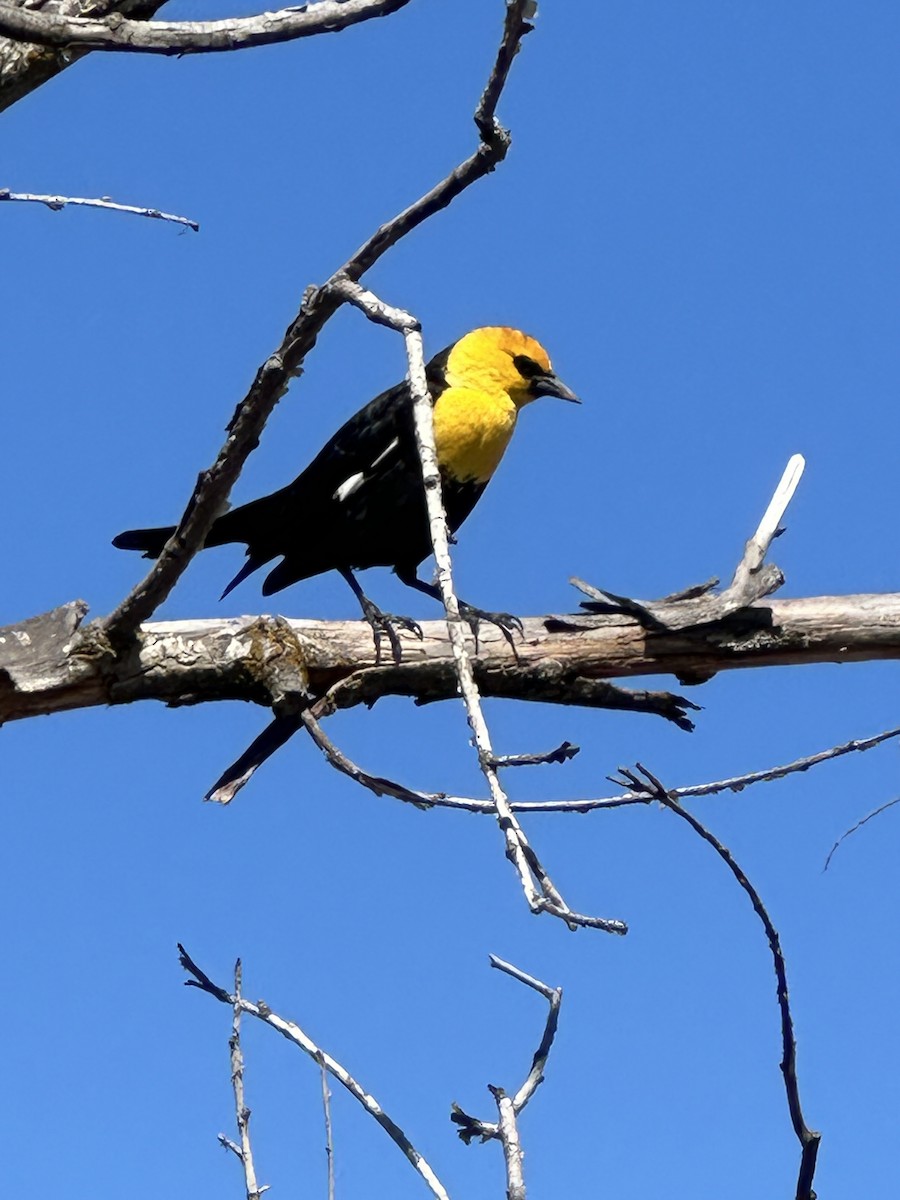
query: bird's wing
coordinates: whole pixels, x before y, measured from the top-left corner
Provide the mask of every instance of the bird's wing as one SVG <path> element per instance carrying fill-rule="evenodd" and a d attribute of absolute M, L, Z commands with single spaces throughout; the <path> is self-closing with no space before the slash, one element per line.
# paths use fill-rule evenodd
<path fill-rule="evenodd" d="M 340 506 L 361 488 L 392 475 L 399 465 L 417 462 L 411 399 L 408 381 L 404 381 L 382 393 L 349 419 L 334 435 L 297 479 L 285 489 L 294 501 L 313 497 L 320 502 L 331 499 Z M 432 403 L 446 386 L 444 370 L 451 346 L 428 361 L 426 376 Z"/>

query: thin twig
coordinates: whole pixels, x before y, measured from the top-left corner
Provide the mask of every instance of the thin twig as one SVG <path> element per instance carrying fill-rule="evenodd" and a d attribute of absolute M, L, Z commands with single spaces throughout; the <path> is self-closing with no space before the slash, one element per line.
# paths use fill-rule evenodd
<path fill-rule="evenodd" d="M 854 833 L 869 821 L 888 809 L 900 803 L 900 796 L 883 804 L 866 815 L 850 828 L 846 830 L 834 844 L 828 854 L 823 867 L 823 873 L 827 870 L 836 851 L 842 842 Z"/>
<path fill-rule="evenodd" d="M 322 33 L 335 32 L 371 18 L 386 16 L 405 6 L 410 0 L 319 0 L 319 2 L 246 17 L 204 22 L 182 21 L 132 21 L 115 13 L 103 19 L 32 11 L 0 2 L 0 35 L 48 47 L 81 47 L 91 50 L 176 55 L 222 52 L 286 42 Z"/>
<path fill-rule="evenodd" d="M 104 209 L 180 224 L 197 232 L 200 228 L 199 223 L 189 218 L 164 212 L 156 209 L 119 204 L 106 197 L 98 198 L 85 198 L 23 193 L 15 193 L 4 187 L 0 192 L 0 201 L 41 203 L 54 211 L 60 211 L 67 206 L 80 206 Z"/>
<path fill-rule="evenodd" d="M 540 765 L 557 763 L 562 764 L 574 758 L 580 751 L 580 747 L 565 740 L 551 751 L 539 753 L 495 756 L 492 761 L 492 765 L 497 768 Z"/>
<path fill-rule="evenodd" d="M 252 1003 L 237 995 L 232 995 L 216 984 L 199 968 L 181 944 L 179 944 L 179 962 L 192 978 L 185 981 L 187 986 L 195 987 L 261 1021 L 275 1030 L 319 1064 L 348 1091 L 377 1122 L 399 1148 L 438 1200 L 450 1200 L 449 1195 L 426 1160 L 415 1148 L 405 1133 L 384 1111 L 372 1095 L 366 1091 L 348 1071 L 310 1039 L 299 1026 L 278 1016 L 263 1002 Z"/>
<path fill-rule="evenodd" d="M 329 738 L 310 710 L 305 710 L 298 718 L 329 763 L 338 770 L 377 795 L 387 795 L 422 808 L 432 807 L 433 800 L 430 794 L 412 790 L 383 777 L 371 775 L 363 770 L 337 747 Z"/>
<path fill-rule="evenodd" d="M 508 134 L 496 121 L 496 109 L 505 86 L 514 58 L 518 54 L 523 38 L 534 27 L 528 23 L 536 14 L 537 6 L 534 0 L 525 0 L 524 4 L 516 0 L 507 0 L 507 16 L 504 28 L 504 33 L 493 70 L 475 112 L 475 123 L 485 141 L 489 141 L 494 137 L 508 140 Z"/>
<path fill-rule="evenodd" d="M 320 1068 L 325 1133 L 326 1139 L 325 1148 L 327 1164 L 327 1200 L 335 1200 L 335 1176 L 334 1163 L 333 1132 L 330 1101 L 331 1093 L 328 1084 L 328 1072 L 324 1061 L 320 1053 L 318 1057 Z"/>
<path fill-rule="evenodd" d="M 655 775 L 638 762 L 636 772 L 620 767 L 622 775 L 637 789 L 643 787 L 647 794 L 687 822 L 694 831 L 715 850 L 749 898 L 753 908 L 763 925 L 772 955 L 777 982 L 777 996 L 781 1018 L 783 1052 L 781 1066 L 792 1125 L 801 1147 L 801 1159 L 795 1200 L 815 1200 L 812 1186 L 821 1134 L 807 1128 L 802 1113 L 796 1062 L 796 1044 L 789 1000 L 786 965 L 778 934 L 759 895 L 729 850 L 695 817 L 681 806 Z"/>
<path fill-rule="evenodd" d="M 257 1200 L 268 1189 L 267 1185 L 260 1187 L 257 1181 L 249 1132 L 250 1110 L 245 1104 L 243 1080 L 244 1066 L 240 1040 L 242 966 L 240 958 L 235 962 L 232 1032 L 229 1043 L 231 1066 L 231 1077 L 235 1101 L 237 1127 L 240 1140 L 239 1146 L 220 1134 L 219 1139 L 221 1144 L 234 1152 L 240 1160 L 244 1171 L 247 1200 Z"/>
<path fill-rule="evenodd" d="M 337 747 L 324 732 L 313 714 L 315 707 L 296 720 L 303 724 L 330 764 L 379 796 L 388 795 L 423 809 L 435 807 L 461 810 L 483 815 L 496 815 L 496 809 L 491 800 L 457 796 L 414 789 L 384 777 L 369 774 Z M 900 727 L 863 739 L 856 739 L 792 762 L 729 778 L 669 789 L 668 795 L 675 800 L 730 791 L 737 793 L 758 783 L 773 781 L 806 771 L 817 765 L 854 752 L 863 752 L 900 735 Z M 609 776 L 611 782 L 629 789 L 625 793 L 609 797 L 542 801 L 510 801 L 513 812 L 536 813 L 585 813 L 596 810 L 648 804 L 651 800 L 645 790 L 632 791 L 628 782 Z M 500 759 L 498 766 L 512 765 Z"/>
<path fill-rule="evenodd" d="M 358 280 L 384 253 L 425 220 L 447 206 L 467 188 L 496 168 L 506 155 L 509 140 L 482 138 L 476 151 L 422 197 L 378 229 L 321 289 L 309 288 L 300 309 L 286 331 L 278 350 L 261 366 L 245 398 L 240 402 L 228 427 L 227 438 L 213 466 L 201 473 L 180 522 L 148 575 L 99 626 L 113 644 L 127 641 L 164 601 L 203 542 L 251 451 L 258 443 L 269 415 L 287 390 L 290 380 L 300 372 L 305 357 L 315 345 L 319 332 L 341 305 L 341 298 L 330 285 L 340 279 Z M 511 38 L 509 12 L 498 57 L 490 76 L 487 91 L 500 70 L 498 65 Z M 486 115 L 492 118 L 500 91 L 486 107 Z M 218 784 L 225 791 L 230 787 L 227 771 Z M 515 0 L 516 8 L 521 8 L 524 0 Z"/>

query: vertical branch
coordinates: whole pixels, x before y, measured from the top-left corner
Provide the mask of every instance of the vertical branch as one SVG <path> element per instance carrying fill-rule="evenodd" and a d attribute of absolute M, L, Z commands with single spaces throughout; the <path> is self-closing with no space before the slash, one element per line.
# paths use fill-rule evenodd
<path fill-rule="evenodd" d="M 437 580 L 445 610 L 448 630 L 459 686 L 479 761 L 506 845 L 506 855 L 517 871 L 529 907 L 534 914 L 545 911 L 564 920 L 572 928 L 582 925 L 619 933 L 627 932 L 622 922 L 582 916 L 570 910 L 530 845 L 501 783 L 488 727 L 483 712 L 453 583 L 448 531 L 441 491 L 441 482 L 435 442 L 432 405 L 427 382 L 422 338 L 418 322 L 401 326 L 406 347 L 415 426 L 416 443 L 421 463 L 430 533 L 437 569 Z"/>
<path fill-rule="evenodd" d="M 240 1041 L 242 965 L 241 960 L 237 959 L 234 972 L 234 995 L 232 1033 L 229 1042 L 231 1065 L 231 1076 L 235 1102 L 237 1125 L 240 1143 L 238 1147 L 220 1134 L 220 1142 L 235 1152 L 243 1165 L 247 1200 L 258 1200 L 268 1186 L 258 1187 L 249 1133 L 250 1110 L 245 1106 L 243 1076 L 244 1067 Z"/>
<path fill-rule="evenodd" d="M 514 1104 L 502 1088 L 488 1085 L 497 1104 L 499 1117 L 498 1126 L 500 1139 L 503 1146 L 507 1179 L 507 1200 L 525 1200 L 526 1194 L 523 1171 L 523 1152 L 520 1141 Z"/>
<path fill-rule="evenodd" d="M 437 580 L 445 610 L 449 636 L 461 692 L 479 760 L 506 844 L 506 854 L 518 872 L 529 907 L 535 912 L 540 908 L 540 900 L 527 857 L 528 843 L 510 807 L 508 797 L 500 782 L 489 731 L 482 710 L 453 582 L 448 531 L 441 490 L 441 482 L 434 434 L 432 406 L 427 382 L 422 337 L 418 328 L 404 330 L 414 411 L 416 443 L 420 457 L 431 538 L 437 569 Z M 558 905 L 564 904 L 550 881 L 546 879 L 545 894 Z"/>
<path fill-rule="evenodd" d="M 565 921 L 572 929 L 583 926 L 621 934 L 627 933 L 627 926 L 621 921 L 582 915 L 569 909 L 525 836 L 499 778 L 498 764 L 503 762 L 494 753 L 467 645 L 466 636 L 453 583 L 448 532 L 434 432 L 432 402 L 428 384 L 420 322 L 408 312 L 389 305 L 345 275 L 332 282 L 331 291 L 342 300 L 359 308 L 371 320 L 400 332 L 404 338 L 414 422 L 414 434 L 421 467 L 429 530 L 459 689 L 464 702 L 479 761 L 506 845 L 506 855 L 517 871 L 529 907 L 533 913 L 546 912 Z M 514 0 L 508 11 L 521 8 L 521 0 Z"/>
<path fill-rule="evenodd" d="M 328 1074 L 324 1057 L 320 1051 L 316 1057 L 320 1067 L 325 1131 L 326 1139 L 327 1179 L 327 1200 L 335 1200 L 335 1184 L 333 1142 L 333 1133 L 330 1102 L 331 1094 L 328 1084 Z"/>

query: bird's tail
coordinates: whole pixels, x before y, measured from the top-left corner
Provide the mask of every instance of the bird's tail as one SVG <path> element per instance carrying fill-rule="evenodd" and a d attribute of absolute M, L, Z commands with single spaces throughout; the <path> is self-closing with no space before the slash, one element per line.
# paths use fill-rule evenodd
<path fill-rule="evenodd" d="M 146 558 L 154 559 L 159 557 L 165 544 L 174 532 L 175 526 L 124 531 L 115 537 L 112 544 L 120 549 L 141 551 Z M 224 599 L 236 586 L 261 566 L 267 559 L 251 553 L 248 548 L 248 560 L 224 590 L 220 599 Z M 225 542 L 239 539 L 221 535 L 223 531 L 215 527 L 206 541 L 205 545 L 219 545 Z"/>
<path fill-rule="evenodd" d="M 175 531 L 175 526 L 131 530 L 122 532 L 114 538 L 112 544 L 119 549 L 142 551 L 144 557 L 154 559 L 159 557 L 165 544 Z"/>
<path fill-rule="evenodd" d="M 221 595 L 220 600 L 224 599 L 235 587 L 261 566 L 267 560 L 252 555 L 248 549 L 248 559 L 236 576 L 230 581 Z"/>

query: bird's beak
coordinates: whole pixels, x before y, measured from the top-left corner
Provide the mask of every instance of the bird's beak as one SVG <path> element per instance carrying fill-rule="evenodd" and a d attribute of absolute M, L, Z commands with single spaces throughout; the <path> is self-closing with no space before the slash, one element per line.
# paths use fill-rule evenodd
<path fill-rule="evenodd" d="M 531 382 L 530 391 L 535 398 L 542 397 L 554 397 L 574 403 L 581 403 L 580 398 L 570 389 L 552 372 L 548 372 L 535 377 Z"/>

